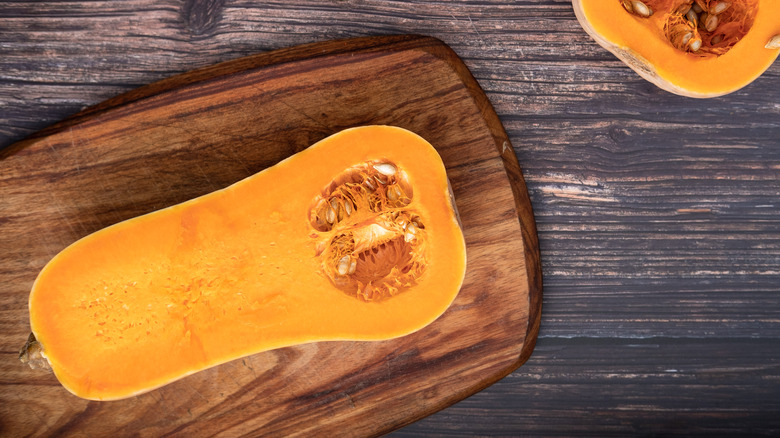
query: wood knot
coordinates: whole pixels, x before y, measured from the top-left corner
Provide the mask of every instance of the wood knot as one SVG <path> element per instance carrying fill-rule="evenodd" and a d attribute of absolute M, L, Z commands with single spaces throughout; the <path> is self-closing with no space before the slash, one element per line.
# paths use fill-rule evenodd
<path fill-rule="evenodd" d="M 186 0 L 183 6 L 182 13 L 186 26 L 193 35 L 199 36 L 209 34 L 216 26 L 220 19 L 225 0 Z"/>

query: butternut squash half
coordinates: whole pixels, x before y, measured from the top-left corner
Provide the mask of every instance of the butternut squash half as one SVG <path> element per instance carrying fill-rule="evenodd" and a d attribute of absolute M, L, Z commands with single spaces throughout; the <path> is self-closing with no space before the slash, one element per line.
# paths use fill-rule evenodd
<path fill-rule="evenodd" d="M 780 52 L 780 1 L 776 0 L 573 0 L 574 11 L 584 30 L 599 44 L 614 54 L 641 76 L 663 89 L 687 97 L 706 98 L 724 95 L 744 87 L 760 76 L 774 61 Z"/>
<path fill-rule="evenodd" d="M 33 339 L 21 354 L 29 359 L 37 353 L 49 364 L 64 388 L 85 399 L 110 400 L 141 394 L 198 371 L 257 352 L 314 341 L 347 340 L 384 340 L 413 333 L 437 319 L 450 305 L 461 288 L 466 266 L 466 246 L 441 158 L 429 143 L 409 131 L 389 126 L 370 126 L 344 130 L 273 166 L 222 190 L 105 228 L 70 245 L 50 261 L 35 280 L 28 303 Z"/>

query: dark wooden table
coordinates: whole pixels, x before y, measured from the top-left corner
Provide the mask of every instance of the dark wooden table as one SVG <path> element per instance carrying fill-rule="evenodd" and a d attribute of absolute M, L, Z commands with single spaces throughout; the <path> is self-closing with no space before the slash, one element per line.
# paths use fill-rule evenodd
<path fill-rule="evenodd" d="M 780 435 L 780 112 L 779 63 L 745 89 L 722 98 L 698 101 L 663 92 L 643 80 L 591 40 L 579 27 L 568 0 L 452 2 L 346 0 L 334 1 L 260 2 L 213 0 L 127 1 L 118 2 L 84 1 L 59 2 L 31 1 L 0 2 L 0 148 L 85 108 L 126 91 L 178 73 L 240 57 L 304 43 L 359 36 L 416 33 L 439 37 L 461 56 L 489 97 L 510 137 L 524 173 L 536 215 L 544 278 L 544 301 L 541 328 L 535 352 L 525 365 L 488 389 L 393 434 L 397 436 L 436 435 L 576 435 Z M 12 393 L 15 385 L 0 375 L 0 392 Z M 10 311 L 8 302 L 0 293 L 0 311 Z M 13 354 L 16 346 L 2 345 L 3 354 Z"/>

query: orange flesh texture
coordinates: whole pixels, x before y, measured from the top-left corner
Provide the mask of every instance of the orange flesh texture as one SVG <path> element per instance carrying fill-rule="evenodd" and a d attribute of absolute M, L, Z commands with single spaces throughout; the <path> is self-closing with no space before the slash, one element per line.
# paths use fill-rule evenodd
<path fill-rule="evenodd" d="M 601 37 L 622 48 L 627 48 L 645 58 L 656 71 L 656 75 L 680 88 L 705 95 L 724 94 L 743 87 L 757 78 L 775 61 L 780 50 L 764 47 L 773 36 L 780 34 L 780 0 L 758 0 L 758 12 L 752 27 L 738 43 L 723 55 L 703 57 L 674 48 L 664 33 L 665 14 L 680 2 L 664 1 L 658 4 L 670 3 L 668 10 L 655 10 L 650 18 L 642 18 L 627 12 L 618 0 L 580 0 L 583 11 L 589 24 Z"/>
<path fill-rule="evenodd" d="M 31 327 L 61 384 L 82 398 L 107 400 L 118 399 L 145 392 L 202 369 L 265 350 L 320 340 L 382 340 L 409 334 L 431 323 L 447 309 L 460 289 L 465 273 L 465 242 L 451 203 L 445 171 L 438 153 L 421 137 L 400 128 L 373 126 L 342 131 L 268 169 L 224 189 L 193 200 L 111 226 L 77 241 L 52 259 L 37 278 L 30 296 Z M 373 159 L 389 159 L 405 170 L 416 192 L 411 207 L 424 218 L 429 239 L 426 258 L 430 263 L 415 286 L 379 303 L 363 301 L 338 290 L 322 272 L 309 219 L 310 202 L 335 175 L 356 163 Z"/>

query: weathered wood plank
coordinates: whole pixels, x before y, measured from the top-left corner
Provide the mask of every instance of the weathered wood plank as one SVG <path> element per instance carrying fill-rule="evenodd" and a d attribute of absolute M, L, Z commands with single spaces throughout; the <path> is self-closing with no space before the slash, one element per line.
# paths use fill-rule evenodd
<path fill-rule="evenodd" d="M 776 349 L 776 340 L 758 339 L 727 340 L 656 337 L 624 340 L 581 338 L 563 339 L 539 339 L 533 358 L 519 370 L 491 387 L 448 409 L 393 434 L 393 436 L 625 436 L 648 435 L 681 436 L 774 436 L 780 431 L 780 404 L 775 387 L 767 382 L 767 376 L 774 375 L 779 365 L 777 355 L 768 351 Z"/>
<path fill-rule="evenodd" d="M 780 183 L 780 91 L 775 85 L 780 75 L 778 62 L 750 86 L 725 97 L 701 101 L 673 96 L 648 84 L 594 42 L 579 28 L 568 0 L 518 1 L 283 1 L 128 1 L 118 2 L 0 2 L 0 146 L 5 146 L 84 108 L 121 93 L 183 71 L 278 48 L 327 39 L 380 34 L 423 33 L 441 38 L 461 56 L 489 97 L 505 127 L 522 166 L 536 215 L 545 277 L 544 315 L 537 352 L 521 370 L 486 391 L 404 430 L 408 433 L 535 435 L 718 434 L 777 434 L 777 424 L 769 414 L 777 413 L 780 373 L 776 365 L 775 345 L 780 331 L 778 296 L 780 280 Z M 731 371 L 721 383 L 691 370 L 686 382 L 699 388 L 674 402 L 679 373 L 651 373 L 680 361 L 702 370 L 716 363 Z M 710 404 L 695 412 L 700 398 L 727 399 L 734 410 L 717 409 Z M 2 296 L 3 310 L 24 306 L 24 298 Z M 625 347 L 646 339 L 659 348 Z M 557 377 L 534 387 L 548 371 Z M 602 366 L 611 370 L 620 380 L 599 372 Z M 610 401 L 602 403 L 594 394 L 606 394 Z M 16 325 L 1 328 L 14 334 Z"/>

